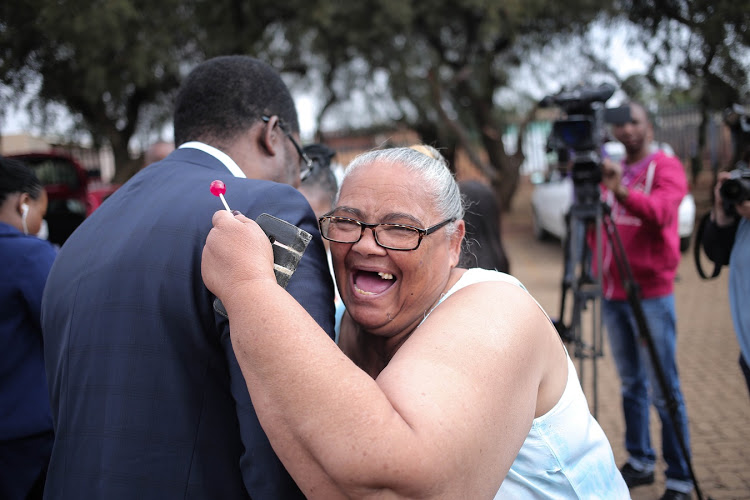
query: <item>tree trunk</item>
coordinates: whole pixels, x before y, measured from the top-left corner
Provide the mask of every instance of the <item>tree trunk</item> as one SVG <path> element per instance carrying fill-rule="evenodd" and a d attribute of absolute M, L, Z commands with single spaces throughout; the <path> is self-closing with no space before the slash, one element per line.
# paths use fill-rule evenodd
<path fill-rule="evenodd" d="M 702 170 L 703 164 L 704 153 L 706 146 L 706 138 L 709 118 L 708 107 L 708 100 L 706 95 L 702 95 L 700 102 L 700 111 L 701 119 L 698 131 L 698 145 L 694 155 L 691 159 L 691 169 L 692 181 L 695 182 L 695 181 Z"/>
<path fill-rule="evenodd" d="M 512 155 L 508 155 L 505 149 L 502 137 L 503 131 L 498 128 L 492 118 L 492 105 L 491 98 L 485 103 L 481 98 L 473 100 L 473 108 L 476 120 L 481 133 L 482 142 L 488 155 L 490 165 L 494 168 L 496 175 L 491 180 L 497 195 L 501 212 L 509 212 L 512 206 L 512 201 L 519 185 L 520 173 L 520 167 L 524 159 L 523 151 L 521 146 L 525 128 L 519 128 L 519 135 L 517 151 Z"/>
<path fill-rule="evenodd" d="M 135 174 L 140 169 L 141 165 L 139 161 L 131 159 L 128 148 L 129 136 L 127 139 L 118 133 L 115 137 L 109 136 L 108 137 L 112 149 L 115 165 L 115 173 L 112 182 L 118 184 L 122 184 Z"/>

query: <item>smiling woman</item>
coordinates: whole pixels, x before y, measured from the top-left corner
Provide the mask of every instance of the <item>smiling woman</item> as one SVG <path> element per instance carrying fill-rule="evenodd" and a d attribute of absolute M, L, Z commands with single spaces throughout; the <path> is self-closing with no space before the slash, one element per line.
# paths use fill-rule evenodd
<path fill-rule="evenodd" d="M 223 301 L 230 319 L 232 343 L 259 418 L 276 452 L 308 498 L 360 498 L 372 496 L 395 498 L 629 498 L 628 491 L 616 467 L 608 440 L 590 413 L 573 366 L 548 316 L 515 278 L 496 271 L 457 268 L 465 227 L 460 192 L 442 156 L 405 148 L 369 152 L 355 159 L 346 171 L 334 210 L 320 219 L 321 232 L 330 242 L 335 275 L 346 310 L 341 326 L 340 349 L 275 281 L 268 239 L 252 220 L 218 211 L 203 254 L 203 282 Z"/>

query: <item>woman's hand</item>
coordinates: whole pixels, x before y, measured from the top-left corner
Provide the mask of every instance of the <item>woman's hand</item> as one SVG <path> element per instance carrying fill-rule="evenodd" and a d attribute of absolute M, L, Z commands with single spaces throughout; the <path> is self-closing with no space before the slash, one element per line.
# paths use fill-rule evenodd
<path fill-rule="evenodd" d="M 258 224 L 241 214 L 233 215 L 223 209 L 215 213 L 212 219 L 213 229 L 209 232 L 203 252 L 201 269 L 203 280 L 207 288 L 224 302 L 226 298 L 249 282 L 263 281 L 267 280 L 276 283 L 273 267 L 273 251 L 268 238 Z"/>

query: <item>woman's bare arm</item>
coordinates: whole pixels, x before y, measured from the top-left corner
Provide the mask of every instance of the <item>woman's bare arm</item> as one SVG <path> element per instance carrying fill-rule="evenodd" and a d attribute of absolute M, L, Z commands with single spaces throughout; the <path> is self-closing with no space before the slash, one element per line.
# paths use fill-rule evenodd
<path fill-rule="evenodd" d="M 309 498 L 361 497 L 424 498 L 491 497 L 497 489 L 525 438 L 537 408 L 537 395 L 545 375 L 551 326 L 528 294 L 511 284 L 485 283 L 463 289 L 444 302 L 405 343 L 375 381 L 353 364 L 289 295 L 275 283 L 272 272 L 261 269 L 268 254 L 253 262 L 241 262 L 243 258 L 257 259 L 258 249 L 246 249 L 256 257 L 237 257 L 237 253 L 221 255 L 224 250 L 213 245 L 210 236 L 204 256 L 204 281 L 222 300 L 230 316 L 233 345 L 260 420 L 280 458 Z M 235 238 L 248 238 L 229 218 L 216 224 L 222 246 Z M 242 278 L 220 283 L 227 276 L 218 276 L 210 270 L 223 260 L 232 260 Z"/>

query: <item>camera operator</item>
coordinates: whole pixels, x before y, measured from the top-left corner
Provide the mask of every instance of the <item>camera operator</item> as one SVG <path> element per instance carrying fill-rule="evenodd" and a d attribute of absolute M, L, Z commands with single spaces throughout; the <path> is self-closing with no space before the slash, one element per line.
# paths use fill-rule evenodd
<path fill-rule="evenodd" d="M 715 190 L 715 202 L 709 219 L 704 227 L 701 244 L 708 257 L 717 265 L 729 265 L 729 291 L 730 307 L 735 331 L 741 350 L 739 363 L 750 391 L 750 369 L 747 364 L 750 359 L 750 257 L 750 196 L 750 173 L 747 166 L 750 155 L 750 150 L 745 152 L 744 169 L 731 172 L 720 172 Z M 733 173 L 740 177 L 737 181 L 742 193 L 740 197 L 727 197 L 726 189 L 721 188 L 733 177 Z"/>
<path fill-rule="evenodd" d="M 687 182 L 683 166 L 678 159 L 652 149 L 653 127 L 643 106 L 634 101 L 622 108 L 623 114 L 613 125 L 612 135 L 625 146 L 626 155 L 621 164 L 605 158 L 602 162 L 602 197 L 611 208 L 611 218 L 619 235 L 635 281 L 641 292 L 641 304 L 659 363 L 664 373 L 667 390 L 671 391 L 676 405 L 673 422 L 667 404 L 668 400 L 656 375 L 645 339 L 640 338 L 633 310 L 629 303 L 626 289 L 610 241 L 602 246 L 602 318 L 608 333 L 609 343 L 620 379 L 626 429 L 625 444 L 630 457 L 620 470 L 629 487 L 654 483 L 655 453 L 651 445 L 649 422 L 650 401 L 656 406 L 662 425 L 662 452 L 666 464 L 666 491 L 661 499 L 689 499 L 693 488 L 688 460 L 684 457 L 677 432 L 681 433 L 689 451 L 688 420 L 676 363 L 676 318 L 673 285 L 680 258 L 678 227 L 678 207 L 687 190 Z M 589 233 L 589 242 L 595 255 L 596 247 Z"/>

